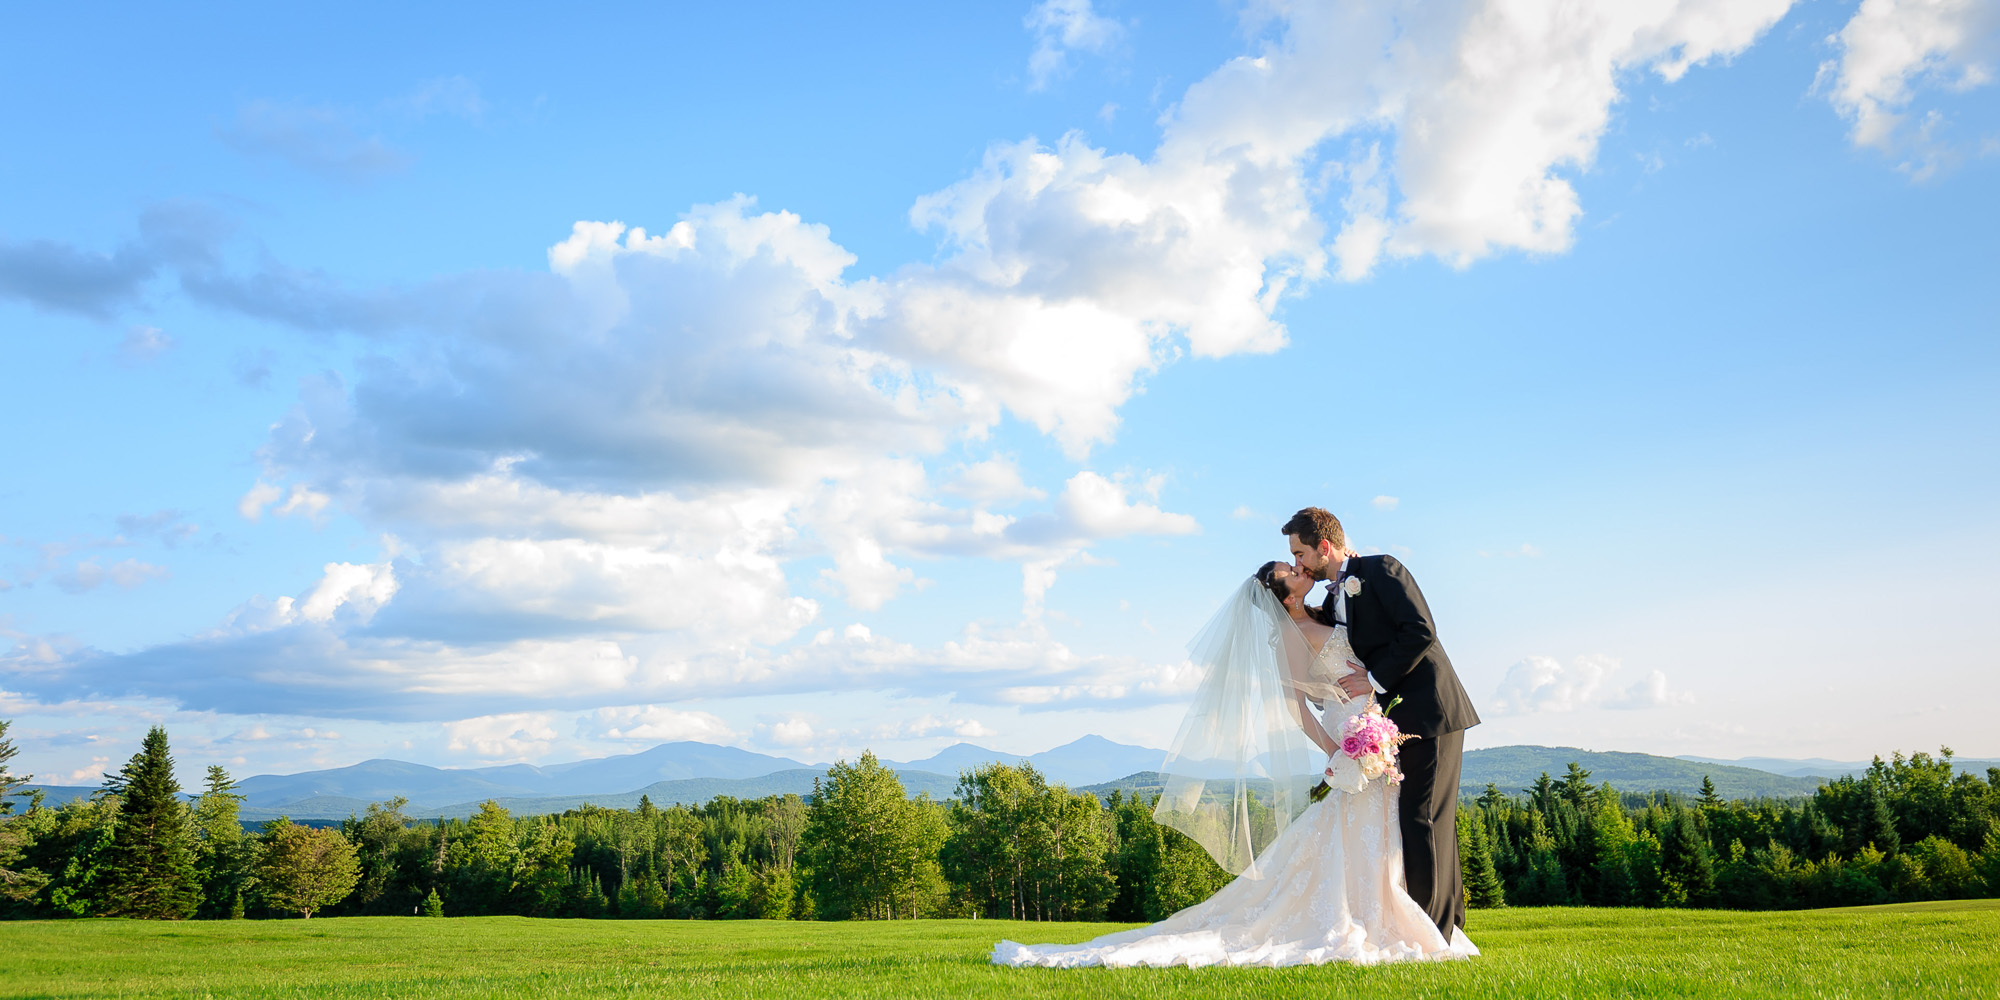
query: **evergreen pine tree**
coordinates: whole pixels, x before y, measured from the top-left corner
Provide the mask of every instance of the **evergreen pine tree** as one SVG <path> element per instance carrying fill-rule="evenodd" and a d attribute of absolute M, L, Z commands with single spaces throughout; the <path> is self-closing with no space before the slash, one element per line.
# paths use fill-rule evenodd
<path fill-rule="evenodd" d="M 1526 845 L 1526 868 L 1514 897 L 1515 902 L 1524 905 L 1564 905 L 1570 902 L 1570 894 L 1554 838 L 1549 834 L 1547 825 L 1540 812 L 1530 814 L 1530 832 Z"/>
<path fill-rule="evenodd" d="M 1668 905 L 1703 906 L 1711 902 L 1715 886 L 1714 862 L 1712 849 L 1698 830 L 1696 813 L 1677 806 L 1661 850 L 1661 879 L 1664 884 L 1662 898 Z"/>
<path fill-rule="evenodd" d="M 1567 771 L 1560 785 L 1561 798 L 1577 809 L 1580 813 L 1590 811 L 1593 804 L 1593 794 L 1595 790 L 1591 784 L 1589 771 L 1581 768 L 1575 761 L 1568 763 Z"/>
<path fill-rule="evenodd" d="M 6 735 L 7 731 L 11 724 L 10 720 L 0 719 L 0 818 L 9 815 L 13 808 L 13 803 L 9 800 L 15 794 L 14 789 L 30 780 L 30 775 L 15 776 L 10 773 L 8 762 L 18 754 L 18 749 Z"/>
<path fill-rule="evenodd" d="M 1896 855 L 1901 847 L 1901 840 L 1896 828 L 1895 817 L 1881 788 L 1881 783 L 1871 777 L 1864 784 L 1866 790 L 1861 805 L 1860 825 L 1861 839 L 1887 855 Z"/>
<path fill-rule="evenodd" d="M 1543 771 L 1533 784 L 1530 790 L 1531 801 L 1535 809 L 1541 812 L 1545 818 L 1554 812 L 1557 794 L 1555 784 L 1546 771 Z"/>
<path fill-rule="evenodd" d="M 1475 811 L 1460 811 L 1457 823 L 1462 869 L 1462 879 L 1468 905 L 1473 908 L 1493 908 L 1505 906 L 1505 893 L 1492 856 L 1484 818 Z"/>
<path fill-rule="evenodd" d="M 606 916 L 610 906 L 610 902 L 602 887 L 601 878 L 594 872 L 586 868 L 581 870 L 583 877 L 587 880 L 582 897 L 582 909 L 585 915 L 593 918 Z"/>
<path fill-rule="evenodd" d="M 1711 812 L 1722 809 L 1723 801 L 1717 792 L 1716 787 L 1709 776 L 1705 774 L 1703 780 L 1698 803 L 1703 810 Z"/>
<path fill-rule="evenodd" d="M 225 916 L 235 911 L 240 904 L 241 891 L 250 877 L 255 863 L 256 844 L 243 833 L 238 806 L 244 797 L 234 792 L 235 784 L 222 766 L 211 765 L 207 772 L 205 789 L 193 805 L 195 833 L 195 865 L 200 888 L 199 915 L 208 918 Z"/>
<path fill-rule="evenodd" d="M 427 917 L 442 917 L 444 913 L 443 903 L 435 888 L 432 888 L 423 901 L 423 915 Z"/>
<path fill-rule="evenodd" d="M 199 899 L 199 885 L 186 808 L 178 798 L 180 787 L 175 779 L 166 730 L 156 725 L 148 732 L 141 749 L 119 773 L 108 780 L 105 790 L 121 798 L 120 816 L 106 862 L 109 888 L 105 895 L 105 915 L 161 919 L 184 919 L 192 915 Z"/>
<path fill-rule="evenodd" d="M 10 800 L 15 788 L 27 781 L 29 776 L 15 776 L 10 773 L 8 763 L 19 751 L 6 735 L 9 720 L 0 719 L 0 898 L 25 898 L 34 894 L 47 880 L 40 872 L 18 869 L 17 865 L 28 842 L 28 837 L 19 818 L 10 816 L 14 805 Z"/>

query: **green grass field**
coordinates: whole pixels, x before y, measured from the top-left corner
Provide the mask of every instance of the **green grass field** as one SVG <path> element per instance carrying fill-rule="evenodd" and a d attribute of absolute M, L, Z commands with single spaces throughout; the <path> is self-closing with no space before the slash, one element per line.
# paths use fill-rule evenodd
<path fill-rule="evenodd" d="M 951 921 L 876 923 L 653 922 L 387 918 L 172 923 L 105 920 L 0 923 L 0 997 L 421 997 L 425 998 L 746 997 L 806 1000 L 823 997 L 1289 998 L 1401 998 L 1780 997 L 1785 998 L 2000 997 L 2000 899 L 1785 913 L 1563 909 L 1476 911 L 1468 932 L 1487 954 L 1477 961 L 1363 968 L 1341 966 L 1279 970 L 1010 970 L 986 964 L 993 940 L 1079 941 L 1114 928 L 1110 925 Z"/>

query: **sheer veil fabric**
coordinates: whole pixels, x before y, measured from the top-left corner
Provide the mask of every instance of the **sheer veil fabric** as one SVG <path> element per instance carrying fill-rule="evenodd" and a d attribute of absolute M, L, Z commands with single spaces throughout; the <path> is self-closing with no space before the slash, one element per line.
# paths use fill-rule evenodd
<path fill-rule="evenodd" d="M 1334 754 L 1334 792 L 1315 804 L 1307 794 L 1325 759 L 1306 732 L 1322 732 L 1311 705 L 1324 704 L 1328 726 L 1366 707 L 1373 699 L 1345 699 L 1336 686 L 1353 654 L 1342 626 L 1315 653 L 1272 594 L 1254 579 L 1247 581 L 1189 645 L 1190 656 L 1208 669 L 1169 755 L 1156 818 L 1197 841 L 1236 878 L 1208 899 L 1154 924 L 1072 945 L 998 942 L 991 961 L 1010 966 L 1282 966 L 1344 962 L 1360 964 L 1474 956 L 1479 950 L 1459 931 L 1446 938 L 1406 889 L 1396 794 L 1384 781 L 1362 781 L 1345 756 Z"/>
<path fill-rule="evenodd" d="M 1253 878 L 1262 877 L 1254 861 L 1303 810 L 1326 757 L 1306 734 L 1311 715 L 1306 702 L 1346 701 L 1338 686 L 1312 677 L 1307 668 L 1313 657 L 1303 636 L 1275 596 L 1255 578 L 1246 579 L 1188 645 L 1190 661 L 1205 668 L 1205 675 L 1161 768 L 1163 787 L 1154 818 L 1200 844 L 1226 872 Z"/>

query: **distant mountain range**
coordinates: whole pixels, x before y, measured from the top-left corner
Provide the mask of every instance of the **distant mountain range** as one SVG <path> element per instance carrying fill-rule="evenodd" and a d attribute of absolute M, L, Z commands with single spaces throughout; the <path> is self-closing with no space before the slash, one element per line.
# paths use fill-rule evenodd
<path fill-rule="evenodd" d="M 1461 775 L 1461 794 L 1475 794 L 1491 784 L 1510 794 L 1531 786 L 1543 772 L 1560 779 L 1572 761 L 1590 773 L 1593 784 L 1609 783 L 1626 792 L 1662 791 L 1697 794 L 1705 777 L 1713 781 L 1719 795 L 1729 799 L 1809 795 L 1825 780 L 1823 776 L 1783 775 L 1750 767 L 1624 752 L 1598 752 L 1564 747 L 1512 746 L 1466 752 Z"/>
<path fill-rule="evenodd" d="M 246 822 L 286 815 L 296 819 L 334 820 L 364 811 L 368 803 L 404 796 L 409 814 L 422 817 L 464 817 L 490 798 L 517 815 L 553 813 L 587 804 L 630 809 L 645 795 L 657 804 L 698 804 L 722 795 L 745 799 L 777 794 L 806 794 L 828 766 L 697 742 L 678 742 L 627 755 L 539 766 L 520 764 L 459 770 L 378 758 L 347 767 L 288 775 L 256 775 L 239 782 Z M 1868 764 L 1815 759 L 1659 757 L 1645 754 L 1591 751 L 1562 747 L 1512 746 L 1467 752 L 1461 776 L 1461 792 L 1475 795 L 1490 783 L 1511 794 L 1529 787 L 1543 771 L 1560 778 L 1572 760 L 1591 773 L 1593 783 L 1609 782 L 1622 790 L 1695 793 L 1707 776 L 1725 798 L 1809 795 L 1823 780 L 1866 770 Z M 954 794 L 959 772 L 990 762 L 1033 765 L 1053 782 L 1106 796 L 1115 788 L 1139 794 L 1157 790 L 1163 751 L 1088 736 L 1042 753 L 1016 756 L 960 742 L 920 761 L 882 761 L 897 772 L 908 792 L 944 799 Z M 27 786 L 43 790 L 52 804 L 92 794 L 94 786 Z M 2000 761 L 1958 760 L 1958 768 L 1979 774 Z"/>
<path fill-rule="evenodd" d="M 1740 766 L 1788 776 L 1815 776 L 1833 778 L 1851 775 L 1860 776 L 1870 768 L 1872 761 L 1854 762 L 1834 761 L 1822 758 L 1788 759 L 1761 757 L 1740 758 L 1735 760 L 1683 755 L 1676 758 L 1682 760 Z M 2000 767 L 2000 760 L 1954 758 L 1955 770 L 1983 777 L 1987 768 Z"/>
<path fill-rule="evenodd" d="M 639 753 L 541 766 L 521 764 L 466 769 L 440 768 L 394 760 L 374 759 L 347 767 L 288 775 L 257 775 L 242 780 L 237 788 L 249 809 L 261 809 L 324 798 L 348 798 L 374 802 L 400 795 L 415 803 L 431 805 L 506 798 L 618 794 L 665 781 L 759 778 L 779 771 L 809 769 L 810 765 L 796 760 L 696 742 L 665 743 Z"/>
<path fill-rule="evenodd" d="M 661 744 L 641 753 L 542 766 L 522 764 L 467 769 L 441 768 L 379 758 L 342 768 L 287 775 L 256 775 L 238 783 L 247 807 L 262 809 L 325 798 L 348 798 L 374 802 L 398 795 L 425 806 L 496 799 L 601 796 L 631 793 L 633 799 L 656 784 L 672 785 L 675 798 L 714 786 L 714 794 L 742 795 L 714 782 L 758 780 L 789 772 L 805 773 L 804 788 L 810 789 L 811 776 L 823 774 L 827 766 L 693 741 Z M 1033 756 L 1011 755 L 960 742 L 928 758 L 910 762 L 882 761 L 899 772 L 925 772 L 945 778 L 955 787 L 957 773 L 990 761 L 1033 764 L 1052 781 L 1080 786 L 1159 766 L 1164 752 L 1088 736 Z"/>

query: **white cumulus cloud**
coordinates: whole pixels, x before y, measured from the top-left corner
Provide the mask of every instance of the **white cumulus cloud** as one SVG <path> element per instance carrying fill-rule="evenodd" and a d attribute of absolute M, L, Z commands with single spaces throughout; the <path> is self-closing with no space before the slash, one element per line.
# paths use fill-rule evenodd
<path fill-rule="evenodd" d="M 874 685 L 1004 704 L 1134 703 L 1183 690 L 1172 669 L 1074 653 L 1036 627 L 1050 586 L 1106 539 L 1198 533 L 1157 475 L 1092 471 L 1088 457 L 1117 437 L 1122 408 L 1163 365 L 1283 348 L 1285 299 L 1331 274 L 1357 280 L 1398 259 L 1429 255 L 1459 266 L 1500 251 L 1558 252 L 1569 246 L 1583 208 L 1571 179 L 1590 166 L 1627 81 L 1644 72 L 1668 81 L 1744 50 L 1785 12 L 1790 0 L 1636 0 L 1614 4 L 1521 4 L 1487 0 L 1340 5 L 1277 0 L 1255 6 L 1260 41 L 1189 88 L 1162 116 L 1155 149 L 1115 153 L 1077 134 L 996 142 L 969 174 L 913 201 L 909 220 L 940 242 L 933 260 L 866 277 L 827 227 L 740 196 L 643 227 L 611 219 L 578 220 L 546 250 L 547 269 L 448 275 L 406 288 L 349 290 L 321 272 L 271 263 L 249 276 L 227 271 L 213 219 L 178 243 L 135 243 L 135 263 L 42 244 L 0 247 L 0 272 L 38 275 L 61 262 L 108 303 L 169 267 L 193 301 L 329 335 L 366 334 L 366 363 L 303 381 L 297 403 L 270 432 L 238 513 L 344 517 L 396 542 L 375 562 L 332 562 L 302 596 L 250 601 L 213 633 L 123 657 L 22 639 L 8 663 L 86 691 L 127 683 L 200 705 L 263 712 L 306 701 L 334 714 L 437 718 L 444 709 L 500 720 L 522 710 Z M 922 586 L 925 559 L 996 558 L 1022 567 L 1020 633 L 977 633 L 922 649 L 866 632 L 795 644 L 835 600 L 865 612 Z M 338 109 L 253 101 L 224 132 L 238 146 L 350 178 L 401 167 L 402 156 Z M 1051 75 L 1071 53 L 1110 50 L 1124 29 L 1083 0 L 1047 0 L 1028 16 Z M 1072 465 L 1037 486 L 987 442 L 1010 418 L 1047 435 Z M 482 112 L 476 86 L 450 77 L 406 100 L 410 114 Z M 1568 704 L 1586 677 L 1523 683 L 1509 703 Z M 472 725 L 463 740 L 538 745 L 542 730 L 524 722 L 495 737 Z"/>
<path fill-rule="evenodd" d="M 323 578 L 296 606 L 298 617 L 308 621 L 324 623 L 332 619 L 337 609 L 345 605 L 364 623 L 395 596 L 398 585 L 390 564 L 365 564 L 334 563 L 325 565 Z"/>
<path fill-rule="evenodd" d="M 601 728 L 603 738 L 652 742 L 670 742 L 693 741 L 721 744 L 733 743 L 739 737 L 724 720 L 708 712 L 676 709 L 669 706 L 648 704 L 597 709 L 591 715 L 592 721 Z"/>
<path fill-rule="evenodd" d="M 1975 0 L 1864 0 L 1844 28 L 1829 40 L 1840 54 L 1822 66 L 1818 83 L 1836 109 L 1850 122 L 1853 143 L 1908 158 L 1900 166 L 1919 180 L 1936 171 L 1952 153 L 1939 133 L 1945 117 L 1938 109 L 1930 109 L 1912 127 L 1906 117 L 1922 90 L 1928 87 L 1959 93 L 1991 83 L 2000 64 L 2000 4 Z"/>
<path fill-rule="evenodd" d="M 484 759 L 532 761 L 545 753 L 559 737 L 554 716 L 548 713 L 518 712 L 456 720 L 444 724 L 449 749 L 456 751 L 470 750 Z"/>
<path fill-rule="evenodd" d="M 1620 661 L 1605 656 L 1580 656 L 1566 665 L 1548 656 L 1530 656 L 1509 666 L 1498 688 L 1493 705 L 1497 714 L 1508 715 L 1573 712 L 1588 709 L 1631 710 L 1686 705 L 1694 700 L 1690 693 L 1672 690 L 1663 671 L 1653 670 L 1632 683 L 1619 685 Z"/>

